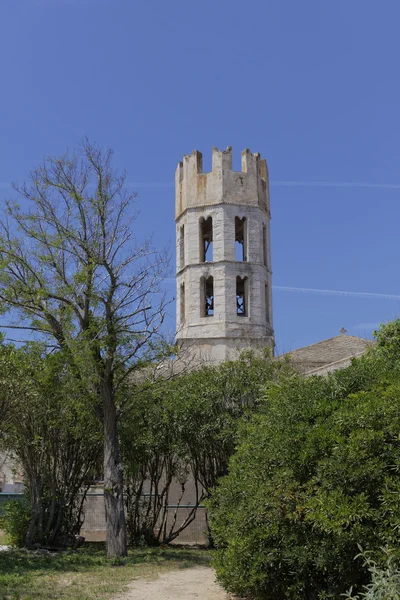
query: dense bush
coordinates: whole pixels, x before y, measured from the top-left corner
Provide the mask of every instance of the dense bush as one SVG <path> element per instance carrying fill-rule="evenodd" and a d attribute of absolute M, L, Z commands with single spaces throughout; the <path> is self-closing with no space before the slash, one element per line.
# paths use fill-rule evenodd
<path fill-rule="evenodd" d="M 181 481 L 181 498 L 183 495 L 188 475 L 186 466 L 182 458 L 182 445 L 177 437 L 175 420 L 168 408 L 168 392 L 171 383 L 162 380 L 143 384 L 136 392 L 126 408 L 124 416 L 120 423 L 121 449 L 125 473 L 125 497 L 127 513 L 127 524 L 128 540 L 131 546 L 140 543 L 154 544 L 167 543 L 176 538 L 195 516 L 197 505 L 194 506 L 190 518 L 167 523 L 171 486 L 174 480 Z"/>
<path fill-rule="evenodd" d="M 219 548 L 216 563 L 218 577 L 227 589 L 241 595 L 276 600 L 295 600 L 338 599 L 353 585 L 355 593 L 369 580 L 369 573 L 361 559 L 353 560 L 358 553 L 358 545 L 375 551 L 387 544 L 399 550 L 397 530 L 400 526 L 400 389 L 398 364 L 377 353 L 371 353 L 348 368 L 327 377 L 293 378 L 268 390 L 261 412 L 242 425 L 238 450 L 230 462 L 229 474 L 222 479 L 210 502 L 212 532 Z"/>
<path fill-rule="evenodd" d="M 237 360 L 228 361 L 218 366 L 206 366 L 185 376 L 181 380 L 176 381 L 169 397 L 169 405 L 176 423 L 177 433 L 191 471 L 208 496 L 212 488 L 216 485 L 219 478 L 227 472 L 228 462 L 235 449 L 238 426 L 241 418 L 253 413 L 258 407 L 263 386 L 280 378 L 287 369 L 285 364 L 277 364 L 272 361 L 268 351 L 263 357 L 251 352 L 242 352 Z"/>
<path fill-rule="evenodd" d="M 81 388 L 79 381 L 61 352 L 44 356 L 39 346 L 28 346 L 19 350 L 13 349 L 10 355 L 10 347 L 0 347 L 0 356 L 12 357 L 9 370 L 1 374 L 2 382 L 16 391 L 9 401 L 9 417 L 2 427 L 1 446 L 15 455 L 24 475 L 24 483 L 28 505 L 24 503 L 8 509 L 5 519 L 5 527 L 18 545 L 32 546 L 37 544 L 66 545 L 73 544 L 82 524 L 85 494 L 101 467 L 101 453 L 102 443 L 99 425 L 92 412 L 85 406 L 86 394 Z"/>
<path fill-rule="evenodd" d="M 5 503 L 0 514 L 0 529 L 6 533 L 8 542 L 14 546 L 20 547 L 24 546 L 26 533 L 28 529 L 32 514 L 31 511 L 31 504 L 29 500 L 26 496 L 22 496 L 20 500 L 13 500 Z"/>
<path fill-rule="evenodd" d="M 200 369 L 169 380 L 162 378 L 146 382 L 133 390 L 132 397 L 126 406 L 120 426 L 122 451 L 125 470 L 128 533 L 131 543 L 144 539 L 149 542 L 170 542 L 195 518 L 197 506 L 206 498 L 221 476 L 227 472 L 228 460 L 235 450 L 237 429 L 241 420 L 259 408 L 262 388 L 293 373 L 286 363 L 273 361 L 268 351 L 263 355 L 245 351 L 235 360 L 216 366 L 205 366 Z M 167 524 L 167 509 L 172 485 L 174 489 L 174 504 L 179 505 L 189 487 L 193 508 L 182 519 L 178 508 Z"/>
<path fill-rule="evenodd" d="M 399 564 L 391 552 L 386 549 L 382 549 L 385 554 L 386 560 L 384 564 L 380 566 L 371 558 L 368 552 L 363 552 L 355 558 L 362 557 L 370 575 L 371 581 L 368 585 L 364 586 L 362 591 L 356 597 L 352 593 L 352 589 L 343 596 L 346 600 L 400 600 L 400 573 Z"/>

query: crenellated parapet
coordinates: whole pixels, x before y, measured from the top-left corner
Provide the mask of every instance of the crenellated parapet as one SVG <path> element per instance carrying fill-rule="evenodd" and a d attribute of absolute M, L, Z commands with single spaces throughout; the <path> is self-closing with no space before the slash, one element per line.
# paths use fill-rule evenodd
<path fill-rule="evenodd" d="M 215 146 L 212 150 L 212 172 L 203 172 L 202 165 L 202 153 L 196 150 L 189 155 L 185 155 L 182 162 L 178 164 L 176 172 L 176 208 L 175 215 L 177 219 L 188 209 L 220 204 L 236 204 L 257 206 L 269 214 L 269 191 L 268 170 L 266 160 L 262 158 L 259 153 L 253 153 L 247 149 L 242 152 L 242 171 L 232 171 L 232 147 L 220 152 Z"/>

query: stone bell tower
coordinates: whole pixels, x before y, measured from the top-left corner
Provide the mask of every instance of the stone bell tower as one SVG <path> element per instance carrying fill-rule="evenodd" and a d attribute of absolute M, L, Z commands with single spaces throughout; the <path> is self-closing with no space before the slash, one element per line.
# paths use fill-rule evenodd
<path fill-rule="evenodd" d="M 203 360 L 217 363 L 235 357 L 238 349 L 269 347 L 273 348 L 272 302 L 270 246 L 270 214 L 268 172 L 265 160 L 247 150 L 242 153 L 242 171 L 238 172 L 232 170 L 232 151 L 229 146 L 225 151 L 212 150 L 212 172 L 202 173 L 202 153 L 194 151 L 179 163 L 176 172 L 177 314 L 177 330 L 176 337 L 178 345 L 191 349 Z"/>

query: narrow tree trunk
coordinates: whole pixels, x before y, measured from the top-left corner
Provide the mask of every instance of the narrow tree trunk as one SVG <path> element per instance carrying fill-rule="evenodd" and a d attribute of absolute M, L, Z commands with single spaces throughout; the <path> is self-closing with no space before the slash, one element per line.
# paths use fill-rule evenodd
<path fill-rule="evenodd" d="M 38 526 L 41 520 L 42 506 L 41 501 L 41 497 L 40 486 L 37 481 L 33 481 L 31 485 L 31 506 L 32 512 L 30 521 L 27 530 L 25 537 L 25 544 L 27 548 L 32 547 L 34 543 L 42 542 L 42 532 Z"/>
<path fill-rule="evenodd" d="M 108 558 L 122 557 L 127 555 L 127 545 L 123 490 L 123 469 L 120 460 L 119 447 L 117 431 L 117 414 L 111 387 L 106 384 L 102 385 L 102 391 L 104 410 L 104 494 L 106 525 L 106 545 Z"/>

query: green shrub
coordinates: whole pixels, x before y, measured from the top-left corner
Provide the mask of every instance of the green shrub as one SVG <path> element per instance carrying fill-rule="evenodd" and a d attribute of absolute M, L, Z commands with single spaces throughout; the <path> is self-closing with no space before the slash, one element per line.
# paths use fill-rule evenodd
<path fill-rule="evenodd" d="M 242 426 L 237 452 L 231 460 L 229 474 L 221 480 L 209 503 L 211 528 L 218 549 L 215 562 L 218 577 L 227 590 L 240 595 L 269 600 L 306 600 L 338 599 L 353 585 L 355 594 L 370 581 L 370 573 L 360 558 L 353 560 L 359 545 L 373 550 L 372 557 L 379 561 L 380 547 L 390 544 L 397 556 L 400 547 L 397 532 L 400 527 L 400 388 L 397 367 L 391 371 L 373 355 L 355 362 L 351 367 L 328 377 L 293 378 L 270 389 L 266 396 L 263 411 Z"/>
<path fill-rule="evenodd" d="M 383 549 L 386 556 L 386 564 L 380 568 L 367 552 L 363 552 L 355 558 L 362 557 L 364 560 L 364 565 L 367 566 L 371 577 L 371 581 L 358 596 L 352 596 L 352 590 L 342 596 L 347 600 L 400 600 L 400 572 L 398 562 L 390 551 Z"/>
<path fill-rule="evenodd" d="M 11 509 L 10 518 L 13 524 L 13 541 L 22 540 L 28 546 L 42 545 L 61 546 L 73 544 L 82 524 L 82 493 L 86 492 L 100 468 L 102 445 L 99 423 L 96 419 L 92 410 L 86 405 L 87 393 L 69 361 L 68 354 L 61 351 L 46 355 L 41 345 L 32 344 L 12 351 L 0 345 L 0 367 L 4 362 L 4 357 L 9 361 L 5 363 L 9 368 L 2 374 L 4 380 L 10 387 L 17 386 L 17 392 L 11 395 L 8 420 L 2 427 L 2 446 L 14 455 L 24 475 L 24 485 L 30 504 L 30 520 L 23 535 L 19 527 L 26 521 L 18 507 Z"/>
<path fill-rule="evenodd" d="M 25 541 L 25 537 L 31 517 L 31 511 L 29 499 L 23 495 L 22 498 L 18 500 L 13 500 L 6 502 L 2 508 L 2 514 L 0 518 L 0 527 L 6 534 L 10 544 L 19 547 L 24 546 Z"/>
<path fill-rule="evenodd" d="M 176 378 L 158 378 L 146 381 L 128 392 L 129 401 L 125 403 L 124 417 L 120 422 L 121 450 L 125 472 L 125 484 L 128 536 L 131 544 L 135 545 L 144 539 L 149 543 L 170 543 L 195 516 L 196 506 L 202 503 L 221 476 L 227 472 L 228 462 L 236 447 L 236 434 L 240 420 L 258 409 L 263 387 L 290 376 L 293 371 L 285 361 L 272 361 L 269 349 L 262 353 L 246 351 L 239 354 L 237 360 L 228 361 L 217 366 L 205 366 Z M 174 484 L 173 504 L 182 502 L 187 481 L 192 490 L 191 495 L 192 508 L 181 518 L 178 510 L 177 519 L 168 518 L 168 513 L 165 509 L 170 502 L 170 487 Z M 144 497 L 143 490 L 151 491 Z"/>

